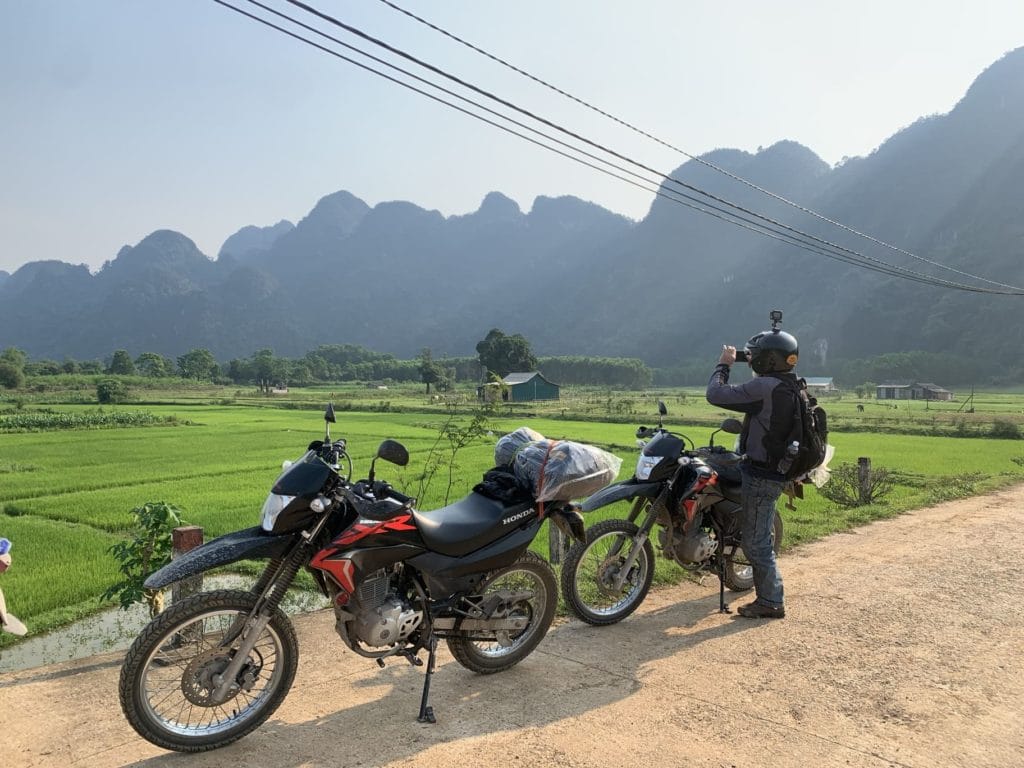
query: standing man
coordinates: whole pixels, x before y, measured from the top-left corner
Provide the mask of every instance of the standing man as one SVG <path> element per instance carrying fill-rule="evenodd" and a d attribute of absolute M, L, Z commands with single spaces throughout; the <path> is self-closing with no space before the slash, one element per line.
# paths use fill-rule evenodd
<path fill-rule="evenodd" d="M 785 616 L 783 583 L 777 564 L 772 538 L 776 505 L 786 481 L 778 463 L 786 456 L 787 439 L 799 414 L 793 393 L 797 380 L 793 370 L 798 358 L 798 343 L 795 337 L 778 329 L 782 313 L 774 309 L 770 314 L 772 329 L 753 336 L 747 343 L 741 357 L 734 346 L 725 346 L 707 387 L 706 396 L 708 403 L 745 414 L 738 450 L 747 457 L 741 465 L 742 483 L 742 548 L 753 569 L 756 600 L 737 609 L 739 615 L 748 618 L 781 618 Z M 730 369 L 737 359 L 745 360 L 757 375 L 740 385 L 729 385 Z"/>

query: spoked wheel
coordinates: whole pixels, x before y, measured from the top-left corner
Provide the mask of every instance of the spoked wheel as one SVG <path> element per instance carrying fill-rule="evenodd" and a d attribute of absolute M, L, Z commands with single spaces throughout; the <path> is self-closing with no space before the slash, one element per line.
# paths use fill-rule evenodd
<path fill-rule="evenodd" d="M 563 596 L 570 610 L 582 620 L 593 625 L 608 625 L 622 620 L 637 609 L 650 589 L 654 573 L 654 549 L 649 539 L 645 541 L 632 564 L 624 574 L 625 561 L 639 532 L 638 526 L 623 520 L 606 520 L 597 524 L 587 531 L 587 543 L 574 545 L 567 555 L 562 567 L 561 580 Z M 621 586 L 616 586 L 617 579 L 624 575 Z"/>
<path fill-rule="evenodd" d="M 485 598 L 503 593 L 516 596 L 515 600 L 508 608 L 507 618 L 525 620 L 524 626 L 514 631 L 507 630 L 474 632 L 447 638 L 447 644 L 455 659 L 463 666 L 477 673 L 488 674 L 506 670 L 528 656 L 545 636 L 553 620 L 557 605 L 557 584 L 554 573 L 546 561 L 528 550 L 512 564 L 491 574 L 482 587 L 480 594 Z M 457 622 L 455 630 L 460 630 Z"/>
<path fill-rule="evenodd" d="M 753 569 L 747 560 L 745 555 L 740 547 L 736 547 L 731 554 L 726 556 L 724 581 L 727 588 L 732 591 L 745 591 L 753 588 Z M 773 521 L 772 544 L 774 552 L 778 554 L 783 535 L 783 521 L 777 510 Z"/>
<path fill-rule="evenodd" d="M 293 682 L 297 666 L 298 647 L 294 629 L 285 615 L 276 609 L 226 691 L 217 691 L 222 675 L 236 654 L 242 629 L 258 598 L 249 592 L 222 590 L 195 595 L 173 606 L 146 627 L 130 648 L 120 674 L 120 703 L 129 722 L 141 736 L 160 747 L 185 752 L 198 752 L 213 749 L 237 740 L 262 724 L 279 706 Z"/>

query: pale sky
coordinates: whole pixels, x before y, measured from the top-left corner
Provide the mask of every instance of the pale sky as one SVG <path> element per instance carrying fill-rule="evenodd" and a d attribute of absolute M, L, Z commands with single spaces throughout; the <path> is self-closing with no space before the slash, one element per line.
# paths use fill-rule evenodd
<path fill-rule="evenodd" d="M 488 191 L 501 191 L 528 212 L 536 196 L 574 195 L 638 220 L 646 214 L 654 195 L 547 152 L 264 27 L 208 0 L 0 0 L 0 269 L 12 272 L 27 261 L 56 259 L 97 269 L 121 248 L 165 227 L 184 233 L 212 258 L 229 235 L 246 225 L 268 226 L 285 217 L 297 223 L 323 195 L 346 189 L 370 204 L 403 199 L 450 216 L 475 211 Z M 396 4 L 695 156 L 722 146 L 752 151 L 788 138 L 806 145 L 827 162 L 869 153 L 889 136 L 925 115 L 949 112 L 980 72 L 1024 41 L 1024 4 L 1021 0 L 828 2 L 821 0 L 591 0 L 393 0 Z M 307 0 L 309 4 L 525 108 L 668 173 L 687 158 L 621 128 L 512 73 L 375 0 Z M 281 0 L 261 0 L 292 15 L 311 18 Z M 333 28 L 333 36 L 381 52 Z M 255 12 L 246 0 L 227 0 Z"/>

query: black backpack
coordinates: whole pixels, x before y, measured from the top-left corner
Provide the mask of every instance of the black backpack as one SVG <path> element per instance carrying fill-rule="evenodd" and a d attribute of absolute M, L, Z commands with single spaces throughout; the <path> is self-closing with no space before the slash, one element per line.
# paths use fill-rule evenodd
<path fill-rule="evenodd" d="M 795 441 L 799 446 L 795 456 L 784 454 L 780 457 L 778 467 L 787 480 L 801 481 L 808 473 L 822 464 L 825 460 L 828 437 L 827 415 L 824 409 L 817 404 L 817 400 L 807 394 L 806 382 L 802 377 L 793 381 L 780 378 L 781 385 L 789 388 L 795 398 L 794 415 L 791 429 L 785 440 L 784 445 L 789 446 Z"/>

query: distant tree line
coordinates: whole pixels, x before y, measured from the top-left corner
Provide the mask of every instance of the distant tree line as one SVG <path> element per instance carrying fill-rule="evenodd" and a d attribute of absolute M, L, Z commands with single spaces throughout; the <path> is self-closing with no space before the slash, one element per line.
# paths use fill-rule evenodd
<path fill-rule="evenodd" d="M 640 390 L 649 387 L 653 381 L 653 371 L 638 358 L 614 358 L 569 356 L 567 357 L 541 357 L 537 366 L 549 380 L 562 384 L 601 386 L 606 386 L 622 389 Z"/>
<path fill-rule="evenodd" d="M 276 386 L 303 386 L 317 383 L 359 381 L 378 381 L 411 382 L 420 380 L 417 360 L 399 360 L 390 355 L 371 351 L 357 345 L 339 345 L 321 345 L 300 358 L 292 359 L 276 356 L 271 349 L 258 350 L 252 357 L 232 359 L 225 367 L 224 376 L 235 384 L 255 384 L 266 392 Z"/>
<path fill-rule="evenodd" d="M 638 359 L 595 358 L 579 356 L 535 358 L 524 338 L 491 331 L 478 357 L 434 358 L 430 349 L 426 347 L 415 360 L 402 360 L 352 344 L 321 345 L 299 358 L 280 357 L 267 347 L 248 357 L 235 358 L 221 365 L 207 349 L 194 349 L 174 359 L 152 352 L 145 352 L 133 358 L 126 350 L 115 350 L 107 361 L 46 360 L 30 361 L 24 352 L 12 347 L 0 354 L 0 387 L 17 388 L 24 386 L 26 376 L 55 376 L 65 374 L 136 376 L 155 378 L 175 377 L 226 384 L 254 385 L 266 392 L 277 386 L 303 386 L 321 383 L 361 381 L 418 382 L 442 392 L 457 382 L 482 382 L 493 376 L 504 376 L 511 372 L 540 370 L 550 380 L 565 385 L 605 386 L 638 390 L 651 384 L 652 371 Z"/>
<path fill-rule="evenodd" d="M 997 384 L 1001 382 L 989 375 L 984 375 L 982 366 L 975 360 L 959 355 L 947 353 L 907 352 L 884 354 L 873 358 L 853 360 L 840 360 L 825 368 L 819 365 L 814 367 L 821 373 L 804 372 L 804 375 L 832 375 L 843 387 L 852 387 L 862 382 L 927 382 L 943 386 L 971 384 Z M 1019 366 L 1013 365 L 1014 373 L 1019 374 Z"/>
<path fill-rule="evenodd" d="M 846 360 L 837 359 L 825 364 L 811 358 L 801 359 L 797 367 L 798 374 L 805 377 L 832 377 L 839 388 L 853 389 L 867 382 L 928 382 L 943 386 L 972 384 L 995 385 L 1019 381 L 1022 370 L 1019 364 L 1010 360 L 1004 373 L 994 376 L 977 361 L 960 355 L 914 351 L 915 352 L 889 353 L 870 358 Z M 718 359 L 681 361 L 677 366 L 653 369 L 653 382 L 654 386 L 705 386 Z"/>
<path fill-rule="evenodd" d="M 430 348 L 424 348 L 417 359 L 403 360 L 353 344 L 321 345 L 299 358 L 279 357 L 268 347 L 246 358 L 235 358 L 221 365 L 207 349 L 193 349 L 173 359 L 153 352 L 144 352 L 133 358 L 126 350 L 115 350 L 107 361 L 30 360 L 24 351 L 12 347 L 0 352 L 0 388 L 15 389 L 25 386 L 26 377 L 68 374 L 141 376 L 154 378 L 175 377 L 226 384 L 254 385 L 266 392 L 276 386 L 304 386 L 321 383 L 364 381 L 424 383 L 428 392 L 446 390 L 458 382 L 480 382 L 512 372 L 539 370 L 550 380 L 562 385 L 599 386 L 638 390 L 653 386 L 704 386 L 716 361 L 689 360 L 672 367 L 651 368 L 638 358 L 611 358 L 576 356 L 535 357 L 524 338 L 494 329 L 479 343 L 477 357 L 434 358 Z M 839 387 L 853 390 L 869 382 L 908 381 L 929 382 L 944 386 L 969 384 L 994 385 L 1020 380 L 1021 367 L 1010 360 L 1003 379 L 980 376 L 977 362 L 954 354 L 910 352 L 887 354 L 867 359 L 834 361 L 824 366 L 819 361 L 801 361 L 797 372 L 804 376 L 832 376 Z"/>

